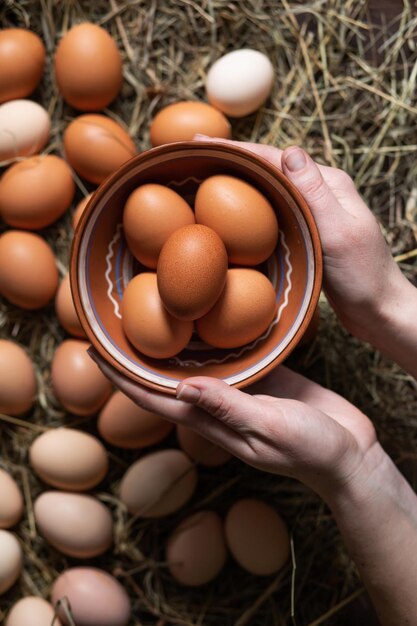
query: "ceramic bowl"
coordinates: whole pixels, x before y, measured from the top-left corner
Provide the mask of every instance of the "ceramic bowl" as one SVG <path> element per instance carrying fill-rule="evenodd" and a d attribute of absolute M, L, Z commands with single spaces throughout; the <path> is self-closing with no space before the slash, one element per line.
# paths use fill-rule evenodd
<path fill-rule="evenodd" d="M 313 316 L 320 292 L 322 276 L 322 256 L 317 228 L 307 204 L 285 176 L 272 165 L 248 150 L 229 144 L 205 142 L 182 142 L 162 146 L 143 153 L 126 163 L 97 189 L 82 215 L 74 236 L 71 261 L 71 285 L 76 309 L 85 332 L 94 347 L 110 364 L 127 377 L 157 391 L 173 394 L 180 380 L 193 375 L 214 376 L 240 388 L 256 381 L 285 359 L 301 339 Z M 133 348 L 123 333 L 121 322 L 120 307 L 124 289 L 132 277 L 141 269 L 128 250 L 122 228 L 122 211 L 128 196 L 137 186 L 147 183 L 158 183 L 171 187 L 192 204 L 198 186 L 205 178 L 215 174 L 229 174 L 243 179 L 254 186 L 268 198 L 277 214 L 280 232 L 277 246 L 272 256 L 261 267 L 273 283 L 276 292 L 277 314 L 267 330 L 256 340 L 240 348 L 224 350 L 210 347 L 194 336 L 187 347 L 175 357 L 163 360 L 148 358 Z"/>

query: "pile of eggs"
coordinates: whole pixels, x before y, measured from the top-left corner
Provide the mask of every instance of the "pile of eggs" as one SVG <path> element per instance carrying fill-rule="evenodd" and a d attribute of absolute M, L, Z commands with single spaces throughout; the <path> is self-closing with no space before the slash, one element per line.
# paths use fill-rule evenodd
<path fill-rule="evenodd" d="M 123 213 L 123 224 L 126 240 L 133 255 L 146 269 L 131 280 L 124 291 L 122 303 L 122 325 L 126 335 L 135 348 L 151 358 L 166 358 L 175 355 L 187 345 L 195 328 L 200 338 L 209 345 L 219 348 L 235 348 L 254 340 L 267 329 L 276 312 L 275 290 L 268 278 L 255 267 L 262 263 L 272 254 L 278 240 L 278 223 L 272 206 L 258 190 L 241 179 L 226 175 L 214 175 L 203 181 L 197 190 L 193 211 L 185 199 L 168 187 L 156 184 L 146 184 L 135 189 L 126 202 Z"/>
<path fill-rule="evenodd" d="M 57 95 L 80 113 L 63 129 L 63 153 L 54 154 L 54 144 L 48 145 L 52 126 L 48 111 L 29 97 L 38 86 L 44 73 L 45 45 L 35 33 L 14 27 L 0 32 L 0 166 L 7 167 L 0 179 L 0 216 L 7 228 L 0 236 L 0 295 L 25 315 L 54 303 L 56 315 L 66 335 L 54 352 L 49 372 L 41 372 L 26 347 L 9 338 L 0 340 L 0 413 L 22 425 L 36 404 L 47 409 L 41 390 L 49 377 L 58 406 L 81 421 L 96 417 L 97 437 L 78 428 L 35 425 L 37 434 L 28 448 L 28 470 L 37 495 L 31 505 L 27 487 L 23 496 L 16 479 L 21 478 L 17 468 L 3 461 L 0 470 L 0 594 L 5 594 L 18 581 L 25 563 L 18 525 L 25 514 L 36 527 L 38 545 L 72 559 L 73 566 L 60 572 L 51 585 L 51 602 L 30 594 L 8 607 L 5 626 L 49 625 L 57 614 L 54 624 L 126 626 L 133 610 L 127 592 L 115 576 L 91 564 L 91 560 L 113 549 L 115 518 L 112 504 L 117 500 L 118 514 L 153 520 L 180 512 L 193 498 L 201 472 L 214 472 L 230 460 L 230 454 L 185 427 L 173 425 L 158 415 L 145 411 L 112 387 L 87 354 L 88 345 L 73 304 L 69 280 L 42 231 L 66 215 L 72 205 L 80 179 L 94 187 L 138 152 L 136 145 L 121 122 L 100 112 L 117 98 L 123 83 L 122 58 L 115 42 L 105 29 L 89 22 L 73 26 L 58 43 L 54 61 Z M 170 197 L 162 206 L 172 214 L 176 226 L 171 232 L 155 231 L 145 244 L 159 242 L 157 253 L 136 239 L 136 212 L 129 212 L 144 188 L 134 191 L 125 208 L 125 233 L 133 254 L 152 272 L 141 272 L 126 289 L 124 328 L 132 342 L 145 352 L 144 338 L 137 339 L 137 325 L 129 326 L 129 293 L 139 281 L 147 281 L 163 303 L 163 310 L 187 328 L 182 341 L 188 340 L 194 318 L 201 338 L 215 346 L 218 341 L 210 332 L 210 325 L 204 322 L 228 290 L 264 289 L 268 304 L 257 332 L 273 316 L 272 287 L 262 273 L 253 268 L 263 260 L 254 249 L 245 249 L 243 234 L 221 226 L 221 220 L 211 222 L 207 213 L 207 197 L 226 188 L 237 195 L 246 183 L 223 175 L 203 181 L 196 198 L 195 211 L 171 190 L 154 185 L 152 191 Z M 166 569 L 179 585 L 194 587 L 208 583 L 220 573 L 230 553 L 242 568 L 254 575 L 267 576 L 285 567 L 290 552 L 286 525 L 273 507 L 259 500 L 248 498 L 236 501 L 222 517 L 211 509 L 195 510 L 170 531 L 165 544 Z M 219 59 L 208 72 L 206 87 L 208 102 L 174 102 L 157 113 L 150 126 L 151 145 L 192 139 L 196 133 L 225 138 L 231 137 L 231 126 L 225 115 L 237 117 L 252 113 L 265 101 L 272 87 L 273 73 L 270 61 L 255 50 L 237 50 Z M 209 283 L 209 292 L 185 312 L 179 291 L 170 293 L 173 250 L 182 251 L 185 239 L 191 244 L 196 232 L 200 242 L 221 249 L 217 280 Z M 116 449 L 138 451 L 138 457 L 123 473 L 112 498 L 98 497 Z M 246 189 L 269 216 L 258 244 L 266 256 L 276 243 L 277 226 L 266 201 L 254 188 Z M 74 229 L 91 194 L 80 200 L 71 218 Z M 166 341 L 163 350 L 173 355 L 182 346 L 169 347 Z M 233 343 L 249 340 L 242 332 Z M 235 312 L 227 323 L 237 324 Z M 238 236 L 235 250 L 232 236 Z"/>

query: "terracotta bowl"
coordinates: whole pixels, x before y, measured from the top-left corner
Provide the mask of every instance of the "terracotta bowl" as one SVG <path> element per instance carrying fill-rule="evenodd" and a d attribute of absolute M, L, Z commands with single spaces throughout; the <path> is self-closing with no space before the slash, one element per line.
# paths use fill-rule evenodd
<path fill-rule="evenodd" d="M 320 292 L 322 276 L 322 256 L 317 228 L 307 204 L 285 176 L 265 160 L 242 148 L 220 143 L 182 142 L 162 146 L 143 153 L 126 163 L 103 183 L 94 194 L 82 216 L 74 236 L 71 263 L 71 285 L 77 313 L 88 338 L 99 353 L 120 372 L 135 381 L 161 392 L 173 394 L 180 380 L 193 375 L 214 376 L 240 388 L 256 381 L 285 359 L 301 339 L 313 316 Z M 216 349 L 203 344 L 196 335 L 184 350 L 173 358 L 163 360 L 151 359 L 136 351 L 124 335 L 121 323 L 120 306 L 124 289 L 132 277 L 141 269 L 127 248 L 122 229 L 122 214 L 125 201 L 136 187 L 145 183 L 157 183 L 169 186 L 192 203 L 199 184 L 209 176 L 220 173 L 237 176 L 252 184 L 267 197 L 276 211 L 280 230 L 278 245 L 269 260 L 259 268 L 267 274 L 276 289 L 277 315 L 267 330 L 255 341 L 240 348 L 226 350 Z"/>

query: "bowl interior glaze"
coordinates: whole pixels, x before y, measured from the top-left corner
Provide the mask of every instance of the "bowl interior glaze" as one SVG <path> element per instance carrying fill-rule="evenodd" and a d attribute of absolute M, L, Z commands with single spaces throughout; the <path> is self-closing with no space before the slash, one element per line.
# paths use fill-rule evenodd
<path fill-rule="evenodd" d="M 94 194 L 81 218 L 74 237 L 71 262 L 71 284 L 76 309 L 88 338 L 104 358 L 126 376 L 156 390 L 173 394 L 180 380 L 193 375 L 205 375 L 218 377 L 235 386 L 242 387 L 255 381 L 284 359 L 300 340 L 312 317 L 319 297 L 322 275 L 322 261 L 320 244 L 316 226 L 306 203 L 282 173 L 270 164 L 253 153 L 230 144 L 206 142 L 183 142 L 159 147 L 133 158 L 104 182 Z M 130 193 L 138 186 L 147 183 L 156 183 L 170 186 L 192 204 L 198 186 L 205 178 L 215 174 L 229 174 L 240 178 L 253 185 L 268 198 L 277 214 L 280 232 L 278 244 L 274 253 L 260 268 L 271 280 L 276 290 L 277 314 L 267 331 L 255 341 L 240 348 L 225 350 L 208 347 L 194 335 L 188 347 L 173 358 L 162 360 L 148 358 L 134 349 L 124 335 L 121 324 L 120 307 L 124 289 L 134 274 L 143 269 L 133 258 L 128 249 L 123 235 L 122 222 L 123 207 Z"/>

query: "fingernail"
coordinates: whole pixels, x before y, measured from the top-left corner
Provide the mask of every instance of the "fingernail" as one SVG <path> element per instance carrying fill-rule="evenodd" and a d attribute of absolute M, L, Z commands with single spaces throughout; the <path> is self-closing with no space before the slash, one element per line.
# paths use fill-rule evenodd
<path fill-rule="evenodd" d="M 285 155 L 285 163 L 287 167 L 290 171 L 295 172 L 302 170 L 306 164 L 306 159 L 303 151 L 299 148 L 295 148 Z"/>
<path fill-rule="evenodd" d="M 196 388 L 190 385 L 185 384 L 177 388 L 177 399 L 194 404 L 198 402 L 201 396 L 200 391 Z"/>

